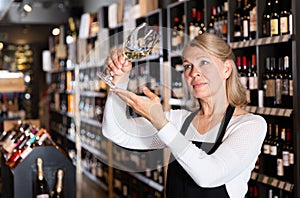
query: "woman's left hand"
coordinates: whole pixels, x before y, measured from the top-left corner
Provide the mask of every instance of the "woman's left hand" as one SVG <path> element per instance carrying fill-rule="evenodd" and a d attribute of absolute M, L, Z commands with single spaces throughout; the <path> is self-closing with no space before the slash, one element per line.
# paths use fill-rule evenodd
<path fill-rule="evenodd" d="M 112 91 L 118 95 L 123 101 L 140 115 L 149 120 L 157 130 L 160 130 L 164 125 L 168 123 L 168 121 L 165 116 L 162 106 L 160 102 L 160 98 L 146 87 L 144 87 L 143 90 L 144 94 L 149 98 L 142 97 L 137 95 L 132 92 L 125 90 L 116 88 L 110 90 Z"/>

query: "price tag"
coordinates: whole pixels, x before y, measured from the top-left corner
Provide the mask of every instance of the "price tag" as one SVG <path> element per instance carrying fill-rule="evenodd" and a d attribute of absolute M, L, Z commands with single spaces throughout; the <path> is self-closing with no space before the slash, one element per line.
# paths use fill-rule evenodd
<path fill-rule="evenodd" d="M 290 183 L 286 183 L 285 188 L 283 188 L 287 191 L 291 191 L 292 190 L 292 186 L 294 186 Z"/>
<path fill-rule="evenodd" d="M 263 176 L 263 178 L 262 183 L 267 184 L 268 184 L 269 178 L 268 176 Z"/>
<path fill-rule="evenodd" d="M 291 113 L 292 113 L 292 109 L 286 109 L 285 114 L 284 116 L 289 117 L 290 117 Z"/>
<path fill-rule="evenodd" d="M 279 180 L 275 178 L 274 178 L 271 183 L 271 186 L 276 187 L 277 187 Z"/>
<path fill-rule="evenodd" d="M 251 106 L 250 111 L 250 112 L 255 113 L 256 113 L 256 111 L 257 107 L 255 106 Z"/>
<path fill-rule="evenodd" d="M 284 189 L 285 183 L 284 181 L 280 181 L 278 185 L 278 188 L 283 189 Z"/>
<path fill-rule="evenodd" d="M 271 108 L 270 116 L 271 115 L 276 116 L 277 114 L 277 110 L 279 109 L 275 108 Z"/>
<path fill-rule="evenodd" d="M 272 108 L 266 107 L 265 110 L 264 114 L 266 115 L 270 115 L 271 109 Z"/>
<path fill-rule="evenodd" d="M 278 112 L 278 116 L 284 116 L 285 110 L 286 109 L 282 109 L 280 108 Z"/>
<path fill-rule="evenodd" d="M 245 108 L 244 109 L 249 112 L 250 110 L 250 106 L 245 106 Z"/>
<path fill-rule="evenodd" d="M 256 172 L 252 172 L 251 177 L 252 180 L 256 180 L 256 179 L 258 175 L 258 173 Z"/>
<path fill-rule="evenodd" d="M 261 182 L 262 183 L 264 176 L 260 174 L 259 173 L 257 181 Z"/>
<path fill-rule="evenodd" d="M 264 114 L 264 108 L 263 107 L 259 107 L 257 111 L 258 114 Z"/>

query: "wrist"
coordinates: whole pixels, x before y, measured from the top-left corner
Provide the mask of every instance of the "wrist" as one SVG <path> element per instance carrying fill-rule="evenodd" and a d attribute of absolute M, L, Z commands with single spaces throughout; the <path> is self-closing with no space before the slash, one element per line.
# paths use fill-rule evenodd
<path fill-rule="evenodd" d="M 155 124 L 153 124 L 155 128 L 159 131 L 160 130 L 167 124 L 168 124 L 169 121 L 165 118 L 163 121 Z"/>

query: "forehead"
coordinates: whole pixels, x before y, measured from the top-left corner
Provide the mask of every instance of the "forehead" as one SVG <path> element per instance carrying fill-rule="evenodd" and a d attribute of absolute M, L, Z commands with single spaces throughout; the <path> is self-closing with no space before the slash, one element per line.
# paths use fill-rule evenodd
<path fill-rule="evenodd" d="M 192 46 L 185 48 L 183 52 L 183 58 L 182 56 L 183 61 L 193 61 L 198 60 L 202 58 L 206 58 L 208 59 L 215 60 L 215 57 L 212 56 L 202 49 L 196 46 Z"/>

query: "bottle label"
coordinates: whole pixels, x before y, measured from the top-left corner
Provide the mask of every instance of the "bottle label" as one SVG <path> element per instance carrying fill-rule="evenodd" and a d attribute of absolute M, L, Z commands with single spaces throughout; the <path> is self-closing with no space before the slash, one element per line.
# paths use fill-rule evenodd
<path fill-rule="evenodd" d="M 239 78 L 241 83 L 243 84 L 241 85 L 245 85 L 244 86 L 247 90 L 247 84 L 248 78 L 243 76 L 242 76 Z"/>
<path fill-rule="evenodd" d="M 289 80 L 289 96 L 293 96 L 293 80 Z"/>
<path fill-rule="evenodd" d="M 292 34 L 293 34 L 293 16 L 291 13 L 289 16 L 289 33 Z"/>
<path fill-rule="evenodd" d="M 289 153 L 289 164 L 292 165 L 294 164 L 294 153 Z"/>
<path fill-rule="evenodd" d="M 283 95 L 287 96 L 289 93 L 289 83 L 288 79 L 283 79 L 282 82 L 282 95 Z"/>
<path fill-rule="evenodd" d="M 249 26 L 248 28 L 249 24 L 248 20 L 243 20 L 243 36 L 244 38 L 248 38 L 249 36 Z"/>
<path fill-rule="evenodd" d="M 277 175 L 279 176 L 283 176 L 284 174 L 283 164 L 283 160 L 280 158 L 278 158 L 277 161 Z"/>
<path fill-rule="evenodd" d="M 266 154 L 270 154 L 270 146 L 271 145 L 265 144 L 263 146 L 263 153 Z"/>
<path fill-rule="evenodd" d="M 249 89 L 252 90 L 258 89 L 258 80 L 257 76 L 252 76 L 250 77 L 249 78 Z"/>
<path fill-rule="evenodd" d="M 40 194 L 42 195 L 37 195 L 36 198 L 49 198 L 51 197 L 47 194 Z"/>
<path fill-rule="evenodd" d="M 268 79 L 270 80 L 266 80 L 266 96 L 269 97 L 275 97 L 276 88 L 275 83 L 275 79 Z"/>
<path fill-rule="evenodd" d="M 29 145 L 22 153 L 21 155 L 20 155 L 22 159 L 26 158 L 32 150 L 32 149 Z"/>
<path fill-rule="evenodd" d="M 289 166 L 289 152 L 287 151 L 282 151 L 283 165 L 283 166 L 287 167 L 285 166 Z"/>
<path fill-rule="evenodd" d="M 276 89 L 275 93 L 276 97 L 276 104 L 281 104 L 282 102 L 282 97 L 281 99 L 282 95 L 282 80 L 280 79 L 276 79 Z"/>
<path fill-rule="evenodd" d="M 257 11 L 256 6 L 250 11 L 250 32 L 256 32 L 257 27 L 256 14 Z"/>
<path fill-rule="evenodd" d="M 285 17 L 281 17 L 280 20 L 280 32 L 281 34 L 285 34 L 289 33 L 288 16 L 287 18 L 287 16 Z"/>
<path fill-rule="evenodd" d="M 271 146 L 270 149 L 270 153 L 272 156 L 276 156 L 277 154 L 277 147 L 275 146 Z"/>
<path fill-rule="evenodd" d="M 279 33 L 279 28 L 278 25 L 279 27 L 278 20 L 278 19 L 271 19 L 271 35 L 278 35 Z"/>

